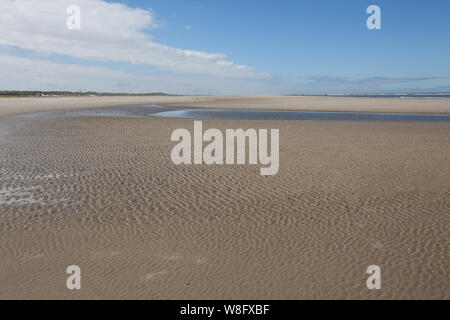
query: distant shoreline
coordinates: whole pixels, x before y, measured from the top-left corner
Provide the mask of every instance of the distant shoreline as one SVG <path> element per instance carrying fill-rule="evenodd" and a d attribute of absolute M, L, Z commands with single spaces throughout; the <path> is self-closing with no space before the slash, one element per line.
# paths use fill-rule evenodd
<path fill-rule="evenodd" d="M 160 92 L 144 93 L 115 93 L 103 92 L 89 91 L 85 92 L 59 91 L 50 91 L 28 90 L 24 91 L 10 90 L 0 90 L 0 97 L 80 97 L 84 97 L 117 96 L 127 96 L 131 97 L 136 96 L 181 96 L 179 95 Z"/>
<path fill-rule="evenodd" d="M 0 98 L 5 97 L 154 97 L 165 96 L 169 97 L 186 96 L 208 96 L 213 97 L 210 95 L 197 95 L 173 94 L 161 92 L 141 93 L 125 93 L 103 92 L 89 91 L 85 92 L 61 91 L 37 91 L 39 90 L 25 91 L 9 90 L 1 91 L 0 89 Z M 279 96 L 292 97 L 333 97 L 337 98 L 341 97 L 348 98 L 413 98 L 450 98 L 450 92 L 433 92 L 429 93 L 389 93 L 367 94 L 295 94 L 281 95 Z"/>

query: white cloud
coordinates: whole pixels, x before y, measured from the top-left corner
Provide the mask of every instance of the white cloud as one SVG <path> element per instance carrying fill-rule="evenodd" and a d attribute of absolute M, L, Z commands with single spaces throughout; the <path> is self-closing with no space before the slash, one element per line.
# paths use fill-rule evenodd
<path fill-rule="evenodd" d="M 399 90 L 386 90 L 370 81 L 377 78 L 354 80 L 349 84 L 345 83 L 335 83 L 341 78 L 331 77 L 313 77 L 307 78 L 313 82 L 294 83 L 272 78 L 264 79 L 241 79 L 200 75 L 136 74 L 122 70 L 117 70 L 100 67 L 84 66 L 51 62 L 40 58 L 22 58 L 0 53 L 0 90 L 55 90 L 113 92 L 133 93 L 154 92 L 163 92 L 181 94 L 215 94 L 219 95 L 234 94 L 291 94 L 295 93 L 312 94 L 335 93 L 364 93 L 387 92 L 399 92 Z M 406 90 L 405 86 L 400 92 L 450 91 L 449 86 L 436 88 L 436 84 L 431 84 L 420 89 Z M 368 82 L 371 88 L 355 86 L 355 82 Z"/>
<path fill-rule="evenodd" d="M 0 0 L 0 44 L 14 46 L 42 53 L 62 54 L 78 58 L 91 60 L 124 62 L 149 65 L 182 73 L 235 78 L 260 79 L 268 76 L 257 72 L 251 67 L 236 64 L 228 60 L 226 55 L 222 53 L 210 53 L 176 48 L 155 42 L 145 31 L 159 26 L 150 10 L 134 9 L 118 3 L 110 3 L 100 0 Z M 66 26 L 66 22 L 69 15 L 65 12 L 70 5 L 78 5 L 81 9 L 81 30 L 69 30 Z"/>
<path fill-rule="evenodd" d="M 192 27 L 188 25 L 186 26 L 185 27 L 186 30 L 191 30 L 192 28 Z"/>
<path fill-rule="evenodd" d="M 55 90 L 113 92 L 139 93 L 148 92 L 162 92 L 182 94 L 255 94 L 278 93 L 283 92 L 282 86 L 273 83 L 268 79 L 241 79 L 204 76 L 182 75 L 173 76 L 167 75 L 140 75 L 121 70 L 116 70 L 100 67 L 92 67 L 57 63 L 39 59 L 20 58 L 0 53 L 0 68 L 2 72 L 0 78 L 0 90 Z"/>

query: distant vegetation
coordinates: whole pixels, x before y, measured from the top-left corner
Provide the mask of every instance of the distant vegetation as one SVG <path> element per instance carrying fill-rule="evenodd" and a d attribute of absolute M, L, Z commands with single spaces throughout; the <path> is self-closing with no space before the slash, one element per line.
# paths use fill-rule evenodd
<path fill-rule="evenodd" d="M 57 96 L 172 96 L 174 95 L 163 93 L 144 93 L 140 94 L 120 93 L 109 93 L 87 92 L 82 92 L 60 91 L 0 91 L 0 97 L 34 97 Z"/>

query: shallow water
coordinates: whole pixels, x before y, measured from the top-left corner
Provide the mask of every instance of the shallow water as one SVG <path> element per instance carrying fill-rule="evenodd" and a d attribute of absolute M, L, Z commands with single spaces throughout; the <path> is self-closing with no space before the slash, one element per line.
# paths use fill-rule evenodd
<path fill-rule="evenodd" d="M 153 104 L 151 105 L 133 105 L 75 110 L 49 111 L 19 116 L 21 117 L 33 117 L 76 116 L 94 116 L 117 117 L 148 117 L 171 118 L 204 119 L 254 120 L 273 120 L 296 121 L 335 121 L 392 122 L 450 122 L 450 114 L 434 114 L 388 113 L 322 112 L 290 111 L 255 110 L 221 109 L 185 108 L 167 107 Z"/>
<path fill-rule="evenodd" d="M 177 118 L 208 119 L 232 119 L 237 120 L 241 119 L 250 120 L 280 120 L 303 121 L 379 121 L 402 122 L 450 122 L 450 115 L 436 114 L 416 114 L 382 113 L 360 113 L 338 112 L 315 112 L 293 111 L 250 110 L 205 109 L 184 109 L 180 110 L 165 111 L 153 114 L 152 117 Z"/>

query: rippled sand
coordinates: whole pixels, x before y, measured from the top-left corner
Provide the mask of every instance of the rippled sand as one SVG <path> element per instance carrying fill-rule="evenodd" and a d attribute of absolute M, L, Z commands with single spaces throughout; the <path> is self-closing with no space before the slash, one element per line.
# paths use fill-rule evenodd
<path fill-rule="evenodd" d="M 297 122 L 204 120 L 203 128 L 280 128 L 280 173 L 272 177 L 261 177 L 257 166 L 174 166 L 170 159 L 170 133 L 176 128 L 192 128 L 193 120 L 89 117 L 66 117 L 62 118 L 13 116 L 0 119 L 0 298 L 60 298 L 231 299 L 402 298 L 449 299 L 450 151 L 450 123 L 405 123 Z M 79 292 L 66 290 L 66 267 L 73 264 L 80 265 L 82 272 L 82 288 Z M 380 265 L 382 273 L 382 290 L 369 291 L 366 287 L 366 268 L 372 264 Z"/>

